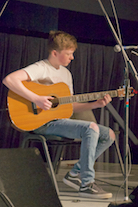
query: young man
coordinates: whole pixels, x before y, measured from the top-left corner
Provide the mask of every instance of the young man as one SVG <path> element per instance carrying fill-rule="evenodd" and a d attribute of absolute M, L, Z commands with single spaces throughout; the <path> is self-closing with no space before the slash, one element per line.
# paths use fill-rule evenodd
<path fill-rule="evenodd" d="M 82 139 L 81 146 L 81 153 L 79 162 L 75 164 L 71 171 L 67 173 L 63 180 L 66 184 L 78 190 L 80 196 L 94 198 L 109 198 L 113 195 L 104 191 L 96 185 L 94 178 L 95 178 L 94 164 L 96 159 L 114 142 L 115 136 L 114 132 L 109 128 L 99 125 L 93 122 L 89 122 L 77 120 L 67 119 L 60 119 L 58 120 L 54 120 L 35 130 L 35 134 L 36 133 L 47 135 L 48 134 L 57 135 L 70 138 L 77 138 Z M 63 82 L 67 84 L 69 88 L 72 95 L 73 95 L 72 75 L 66 67 L 74 58 L 73 54 L 77 47 L 77 43 L 75 37 L 66 33 L 62 31 L 51 31 L 49 35 L 48 43 L 48 47 L 49 53 L 48 59 L 37 62 L 25 68 L 16 71 L 10 74 L 4 78 L 3 83 L 11 90 L 28 100 L 35 103 L 38 106 L 44 110 L 49 110 L 52 105 L 51 101 L 52 97 L 48 96 L 40 96 L 27 89 L 22 83 L 22 81 L 33 81 L 44 84 L 48 85 L 60 82 Z M 90 109 L 94 109 L 96 108 L 103 107 L 111 101 L 111 97 L 107 94 L 103 99 L 100 99 L 94 102 L 84 103 L 73 103 L 73 108 L 74 112 L 78 112 Z"/>

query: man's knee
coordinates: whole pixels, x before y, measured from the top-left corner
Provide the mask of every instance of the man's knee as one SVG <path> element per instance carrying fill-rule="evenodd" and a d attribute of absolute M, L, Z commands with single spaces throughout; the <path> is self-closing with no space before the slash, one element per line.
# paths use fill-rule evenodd
<path fill-rule="evenodd" d="M 111 129 L 109 129 L 109 135 L 112 140 L 115 141 L 116 136 L 115 135 L 114 131 Z"/>
<path fill-rule="evenodd" d="M 93 129 L 95 132 L 99 133 L 99 128 L 97 124 L 93 122 L 92 121 L 89 127 Z"/>

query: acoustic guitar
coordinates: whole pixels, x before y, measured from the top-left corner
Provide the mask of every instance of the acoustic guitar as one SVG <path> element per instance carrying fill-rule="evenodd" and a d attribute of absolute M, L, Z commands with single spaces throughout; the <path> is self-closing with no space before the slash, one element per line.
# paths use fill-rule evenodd
<path fill-rule="evenodd" d="M 7 99 L 8 106 L 9 116 L 11 120 L 12 124 L 17 130 L 24 131 L 31 131 L 36 129 L 42 126 L 50 121 L 58 119 L 70 118 L 73 112 L 73 108 L 72 103 L 75 102 L 86 102 L 90 101 L 97 100 L 104 97 L 107 93 L 108 94 L 113 98 L 114 97 L 125 97 L 125 89 L 123 88 L 115 90 L 106 91 L 90 93 L 75 95 L 71 96 L 70 91 L 68 87 L 65 83 L 60 82 L 62 83 L 53 84 L 49 86 L 32 82 L 23 81 L 23 84 L 30 90 L 35 93 L 39 95 L 46 96 L 51 96 L 55 98 L 49 101 L 53 102 L 52 103 L 52 106 L 50 110 L 46 110 L 46 111 L 40 108 L 33 103 L 18 95 L 9 89 Z M 132 92 L 133 88 L 131 86 L 129 89 L 129 96 L 133 96 Z"/>

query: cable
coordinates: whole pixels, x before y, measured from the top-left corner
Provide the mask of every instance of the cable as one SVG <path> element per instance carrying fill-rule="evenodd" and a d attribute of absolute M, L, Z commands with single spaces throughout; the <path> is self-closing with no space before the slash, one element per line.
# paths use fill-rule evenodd
<path fill-rule="evenodd" d="M 1 192 L 0 191 L 0 196 L 4 202 L 8 207 L 15 207 L 11 201 L 5 193 Z"/>
<path fill-rule="evenodd" d="M 117 193 L 116 194 L 115 199 L 115 203 L 117 203 L 118 195 L 121 189 L 124 189 L 124 186 L 123 188 L 124 184 L 128 178 L 130 174 L 132 167 L 131 161 L 131 157 L 130 148 L 128 144 L 128 152 L 127 156 L 129 156 L 129 162 L 130 166 L 129 164 L 129 170 L 125 180 L 123 181 L 121 185 L 117 185 L 110 183 L 109 182 L 98 179 L 95 179 L 95 180 L 108 184 L 112 186 L 119 187 L 119 189 Z M 134 187 L 130 186 L 132 187 L 129 187 L 129 190 L 134 190 Z"/>
<path fill-rule="evenodd" d="M 114 184 L 103 180 L 99 179 L 96 178 L 95 180 L 99 182 L 100 182 L 110 185 L 114 187 L 119 187 L 120 189 L 120 185 Z M 136 188 L 132 186 L 129 186 L 128 189 L 130 190 L 134 190 Z M 124 189 L 123 185 L 121 188 Z"/>
<path fill-rule="evenodd" d="M 119 39 L 115 30 L 110 20 L 110 18 L 109 18 L 107 13 L 105 9 L 104 8 L 103 4 L 102 4 L 101 0 L 98 0 L 99 3 L 104 14 L 106 18 L 106 20 L 107 20 L 112 32 L 113 32 L 113 34 L 118 44 L 120 45 L 124 59 L 126 67 L 126 68 L 124 69 L 127 71 L 129 70 L 127 70 L 126 69 L 127 68 L 128 69 L 128 65 L 127 62 L 128 58 L 125 52 L 121 42 L 120 43 L 120 39 Z M 115 7 L 114 10 L 115 12 Z"/>
<path fill-rule="evenodd" d="M 112 7 L 114 15 L 116 22 L 118 33 L 119 38 L 121 43 L 122 43 L 122 39 L 120 29 L 118 20 L 116 10 L 114 4 L 112 0 L 110 0 Z"/>
<path fill-rule="evenodd" d="M 123 48 L 122 43 L 121 33 L 120 30 L 119 23 L 118 19 L 117 14 L 114 3 L 113 4 L 113 0 L 110 0 L 112 7 L 114 15 L 116 22 L 118 33 L 119 38 L 121 45 L 121 50 Z M 128 67 L 127 60 L 124 54 L 124 52 L 122 52 L 126 67 L 125 69 L 127 73 L 128 70 Z M 127 69 L 126 70 L 126 68 L 127 68 Z"/>

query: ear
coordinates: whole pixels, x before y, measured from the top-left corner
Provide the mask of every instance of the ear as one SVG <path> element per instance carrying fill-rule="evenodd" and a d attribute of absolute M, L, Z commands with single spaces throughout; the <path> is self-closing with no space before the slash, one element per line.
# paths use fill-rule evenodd
<path fill-rule="evenodd" d="M 52 50 L 51 54 L 52 54 L 53 57 L 56 57 L 57 55 L 57 51 L 56 50 Z"/>

